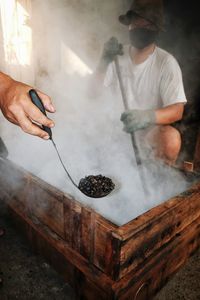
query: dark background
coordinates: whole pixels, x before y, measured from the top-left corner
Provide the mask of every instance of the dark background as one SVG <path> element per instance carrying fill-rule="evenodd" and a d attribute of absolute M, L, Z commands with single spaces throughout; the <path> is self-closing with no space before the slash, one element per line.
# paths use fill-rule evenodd
<path fill-rule="evenodd" d="M 182 70 L 185 90 L 188 102 L 185 108 L 184 117 L 182 121 L 177 125 L 183 137 L 183 142 L 182 152 L 185 159 L 192 160 L 193 158 L 194 150 L 196 142 L 196 138 L 200 123 L 200 48 L 200 13 L 198 1 L 173 0 L 164 1 L 165 21 L 165 25 L 166 31 L 160 35 L 159 45 L 174 55 L 178 61 Z"/>
<path fill-rule="evenodd" d="M 196 94 L 195 90 L 199 88 L 200 78 L 199 79 L 200 71 L 200 21 L 199 16 L 200 14 L 197 1 L 187 1 L 183 0 L 175 1 L 170 0 L 164 1 L 165 13 L 165 20 L 166 32 L 162 34 L 160 42 L 161 46 L 169 51 L 176 56 L 181 66 L 183 73 L 184 80 L 186 92 L 188 96 L 188 100 Z"/>

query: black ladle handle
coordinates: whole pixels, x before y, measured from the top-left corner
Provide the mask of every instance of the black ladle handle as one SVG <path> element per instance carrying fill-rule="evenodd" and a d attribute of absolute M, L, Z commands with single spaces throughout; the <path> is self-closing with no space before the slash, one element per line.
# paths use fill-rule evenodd
<path fill-rule="evenodd" d="M 52 132 L 50 128 L 46 126 L 42 125 L 43 130 L 47 132 L 49 134 L 50 140 L 51 140 L 56 151 L 59 159 L 67 175 L 75 187 L 79 189 L 77 185 L 72 178 L 65 166 L 60 155 L 56 145 L 54 141 L 53 140 L 52 136 Z M 37 93 L 34 89 L 31 89 L 29 92 L 29 93 L 32 103 L 36 105 L 45 116 L 46 116 L 46 111 L 44 106 L 40 98 Z"/>
<path fill-rule="evenodd" d="M 32 104 L 35 104 L 44 115 L 47 116 L 46 113 L 46 111 L 42 102 L 36 91 L 33 89 L 32 88 L 29 92 L 30 97 L 32 102 L 34 103 Z M 49 134 L 50 139 L 52 139 L 52 132 L 50 128 L 46 126 L 42 125 L 43 130 Z"/>

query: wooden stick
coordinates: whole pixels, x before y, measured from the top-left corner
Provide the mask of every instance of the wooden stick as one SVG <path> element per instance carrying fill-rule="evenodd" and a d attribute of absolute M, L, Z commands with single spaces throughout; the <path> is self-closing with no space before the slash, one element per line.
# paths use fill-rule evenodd
<path fill-rule="evenodd" d="M 124 106 L 125 110 L 128 110 L 129 108 L 127 97 L 125 91 L 123 84 L 122 78 L 119 65 L 118 57 L 116 55 L 115 61 L 114 59 L 116 71 L 119 83 L 121 93 Z M 142 165 L 139 149 L 136 142 L 135 135 L 133 132 L 131 135 L 131 140 L 133 148 L 133 149 L 138 167 Z M 139 172 L 140 177 L 144 192 L 147 196 L 148 193 L 147 188 L 145 184 L 145 178 L 143 170 L 142 171 L 142 167 Z"/>

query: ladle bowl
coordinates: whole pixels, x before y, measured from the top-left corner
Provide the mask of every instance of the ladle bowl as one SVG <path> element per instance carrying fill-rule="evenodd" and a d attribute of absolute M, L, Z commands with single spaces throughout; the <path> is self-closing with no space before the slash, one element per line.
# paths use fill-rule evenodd
<path fill-rule="evenodd" d="M 110 178 L 101 175 L 93 176 L 95 175 L 91 175 L 90 176 L 86 176 L 86 177 L 81 179 L 78 186 L 79 190 L 84 194 L 89 197 L 94 198 L 100 198 L 104 197 L 108 195 L 114 190 L 115 186 L 115 185 Z"/>

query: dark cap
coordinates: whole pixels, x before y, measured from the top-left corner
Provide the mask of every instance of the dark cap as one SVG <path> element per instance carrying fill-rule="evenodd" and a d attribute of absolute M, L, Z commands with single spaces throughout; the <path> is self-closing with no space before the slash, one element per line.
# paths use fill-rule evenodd
<path fill-rule="evenodd" d="M 134 19 L 134 17 L 140 17 L 150 22 L 157 27 L 158 30 L 164 30 L 164 21 L 163 8 L 163 4 L 162 0 L 134 0 L 130 8 L 125 15 L 120 15 L 119 17 L 119 21 L 123 24 L 127 26 L 131 24 L 131 23 Z"/>

